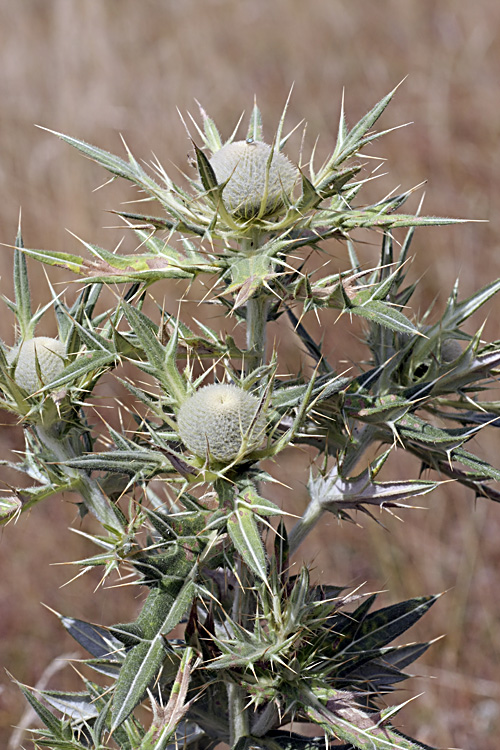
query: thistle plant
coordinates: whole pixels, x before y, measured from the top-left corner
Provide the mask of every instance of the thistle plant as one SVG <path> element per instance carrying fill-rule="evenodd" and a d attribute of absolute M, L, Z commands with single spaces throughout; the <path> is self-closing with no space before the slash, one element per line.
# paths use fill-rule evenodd
<path fill-rule="evenodd" d="M 473 436 L 498 424 L 500 402 L 484 398 L 500 366 L 500 346 L 464 332 L 463 323 L 500 289 L 500 279 L 461 301 L 457 283 L 441 316 L 416 318 L 409 307 L 417 284 L 405 280 L 415 227 L 453 223 L 458 220 L 401 212 L 413 189 L 364 205 L 360 196 L 369 176 L 361 152 L 385 133 L 373 129 L 394 94 L 390 93 L 349 130 L 342 108 L 336 144 L 320 168 L 314 155 L 285 154 L 291 133 L 284 133 L 286 110 L 266 143 L 259 109 L 255 104 L 244 139 L 238 125 L 226 142 L 203 108 L 199 120 L 191 117 L 193 164 L 182 185 L 175 183 L 157 161 L 145 169 L 128 150 L 125 160 L 72 137 L 57 134 L 114 175 L 130 181 L 158 207 L 149 214 L 116 211 L 139 239 L 139 249 L 125 256 L 85 242 L 87 256 L 24 248 L 20 229 L 14 250 L 15 300 L 6 301 L 16 320 L 17 344 L 0 348 L 2 407 L 20 416 L 27 446 L 19 463 L 3 462 L 28 476 L 29 485 L 0 500 L 3 522 L 10 521 L 64 489 L 79 493 L 81 515 L 93 514 L 101 529 L 87 534 L 97 552 L 74 564 L 85 570 L 101 567 L 103 583 L 113 574 L 127 575 L 144 594 L 140 609 L 126 623 L 96 624 L 61 613 L 60 623 L 88 654 L 82 692 L 71 693 L 20 687 L 44 726 L 32 731 L 35 748 L 153 750 L 180 747 L 207 750 L 222 742 L 236 749 L 301 750 L 333 746 L 348 749 L 423 748 L 393 727 L 399 706 L 391 695 L 429 643 L 393 644 L 434 604 L 438 595 L 427 595 L 379 608 L 374 595 L 317 579 L 306 566 L 294 566 L 294 555 L 327 512 L 342 520 L 408 506 L 449 478 L 480 496 L 500 500 L 492 481 L 500 480 L 500 471 L 464 447 Z M 208 280 L 205 300 L 244 333 L 241 339 L 178 313 L 145 314 L 145 301 L 160 280 L 184 279 L 187 287 L 198 277 Z M 96 384 L 125 361 L 138 375 L 125 381 L 136 426 L 131 433 L 107 426 L 104 436 L 86 420 Z M 366 331 L 366 357 L 356 370 L 341 373 L 308 330 L 308 313 L 320 311 L 328 326 L 359 315 Z M 309 502 L 298 520 L 272 499 L 282 450 L 299 451 L 306 444 L 317 452 L 308 479 Z M 54 293 L 45 308 L 32 314 L 25 256 L 82 276 L 82 289 L 71 305 Z M 290 319 L 298 343 L 309 355 L 312 370 L 285 376 L 265 337 L 269 322 Z M 377 475 L 395 450 L 415 455 L 428 477 L 380 481 Z M 356 254 L 356 229 L 372 229 L 381 240 L 380 255 L 369 270 L 361 265 Z M 53 310 L 59 330 L 55 339 L 34 336 L 39 318 Z M 329 272 L 328 238 L 342 242 L 345 270 Z M 120 289 L 119 303 L 104 311 L 98 305 L 105 284 Z M 299 721 L 317 725 L 317 738 L 303 737 L 296 728 Z M 314 271 L 304 264 L 310 256 L 318 261 Z M 141 372 L 148 375 L 150 385 L 141 385 Z"/>

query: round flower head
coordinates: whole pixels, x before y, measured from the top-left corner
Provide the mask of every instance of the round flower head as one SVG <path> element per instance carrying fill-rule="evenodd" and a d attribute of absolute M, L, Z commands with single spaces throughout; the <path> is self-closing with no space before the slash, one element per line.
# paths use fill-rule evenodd
<path fill-rule="evenodd" d="M 177 417 L 179 434 L 183 442 L 190 451 L 203 459 L 208 455 L 214 460 L 229 463 L 239 454 L 243 447 L 246 454 L 258 447 L 262 440 L 266 427 L 265 414 L 258 412 L 260 402 L 257 398 L 246 391 L 234 385 L 224 384 L 214 384 L 200 388 L 182 404 Z"/>
<path fill-rule="evenodd" d="M 298 176 L 298 171 L 285 155 L 263 142 L 247 140 L 229 143 L 214 153 L 210 161 L 219 184 L 228 181 L 223 191 L 223 200 L 228 211 L 239 218 L 248 219 L 258 216 L 266 217 L 275 213 L 285 206 L 284 197 L 290 197 Z"/>
<path fill-rule="evenodd" d="M 59 375 L 64 368 L 64 360 L 66 352 L 65 346 L 60 340 L 43 336 L 25 340 L 15 352 L 17 356 L 17 362 L 14 374 L 16 384 L 31 394 L 37 391 Z"/>

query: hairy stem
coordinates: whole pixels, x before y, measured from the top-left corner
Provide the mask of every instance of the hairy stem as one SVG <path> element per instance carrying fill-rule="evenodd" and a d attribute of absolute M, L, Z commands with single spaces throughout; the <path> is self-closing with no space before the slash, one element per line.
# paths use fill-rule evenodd
<path fill-rule="evenodd" d="M 233 749 L 240 738 L 248 736 L 249 732 L 249 726 L 248 713 L 245 707 L 246 701 L 246 691 L 241 687 L 230 681 L 227 685 L 227 690 L 229 710 L 230 742 L 230 747 Z"/>
<path fill-rule="evenodd" d="M 292 555 L 298 548 L 319 520 L 325 511 L 321 505 L 317 500 L 311 500 L 306 509 L 303 515 L 291 530 L 288 540 L 289 546 L 289 554 Z"/>
<path fill-rule="evenodd" d="M 252 725 L 251 730 L 252 736 L 258 737 L 262 737 L 270 731 L 280 725 L 280 716 L 276 704 L 272 702 L 269 702 L 261 713 L 257 717 Z"/>
<path fill-rule="evenodd" d="M 264 289 L 260 289 L 258 293 L 246 301 L 246 341 L 247 353 L 245 357 L 245 369 L 247 375 L 266 362 L 266 339 L 267 319 L 270 303 L 270 294 Z M 263 238 L 260 230 L 255 230 L 251 236 L 240 243 L 241 250 L 249 255 L 258 254 Z"/>
<path fill-rule="evenodd" d="M 376 433 L 375 428 L 371 425 L 368 424 L 363 426 L 356 439 L 347 449 L 341 467 L 343 476 L 349 476 L 366 451 L 373 443 L 376 437 Z"/>
<path fill-rule="evenodd" d="M 245 357 L 245 373 L 249 375 L 266 362 L 266 339 L 267 319 L 270 302 L 269 293 L 262 292 L 246 301 L 246 341 L 247 353 Z M 250 729 L 249 713 L 246 707 L 247 697 L 245 689 L 233 683 L 228 683 L 227 690 L 229 713 L 230 737 L 230 747 L 234 747 L 240 738 L 248 736 Z M 249 615 L 254 604 L 252 600 L 253 576 L 238 554 L 236 564 L 236 572 L 238 579 L 238 584 L 235 588 L 232 615 L 235 622 L 244 627 L 248 624 Z M 242 241 L 240 249 L 247 251 L 258 252 L 260 235 L 256 233 L 251 239 Z"/>
<path fill-rule="evenodd" d="M 270 303 L 270 296 L 266 293 L 262 293 L 257 296 L 250 298 L 246 304 L 246 342 L 248 353 L 246 354 L 245 367 L 247 375 L 266 362 L 266 339 L 267 319 Z"/>

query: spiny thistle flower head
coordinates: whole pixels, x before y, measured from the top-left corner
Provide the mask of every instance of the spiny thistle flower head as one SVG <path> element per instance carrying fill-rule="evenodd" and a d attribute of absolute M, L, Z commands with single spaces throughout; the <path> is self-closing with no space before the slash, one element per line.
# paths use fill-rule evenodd
<path fill-rule="evenodd" d="M 12 362 L 17 356 L 17 361 L 14 374 L 14 378 L 17 385 L 32 394 L 57 377 L 64 368 L 64 360 L 66 352 L 65 346 L 60 340 L 44 336 L 40 336 L 23 341 L 17 349 L 13 350 Z"/>
<path fill-rule="evenodd" d="M 285 207 L 286 200 L 290 198 L 298 176 L 298 170 L 285 155 L 266 143 L 248 138 L 249 139 L 227 143 L 212 155 L 210 162 L 219 184 L 226 183 L 223 192 L 223 201 L 228 211 L 239 218 L 248 219 L 259 216 L 263 218 L 273 215 Z"/>
<path fill-rule="evenodd" d="M 227 384 L 212 384 L 200 388 L 182 404 L 177 417 L 179 434 L 183 442 L 192 453 L 202 458 L 208 455 L 213 459 L 228 464 L 241 453 L 247 454 L 258 447 L 262 441 L 266 426 L 265 414 L 260 409 L 259 399 L 238 386 Z"/>

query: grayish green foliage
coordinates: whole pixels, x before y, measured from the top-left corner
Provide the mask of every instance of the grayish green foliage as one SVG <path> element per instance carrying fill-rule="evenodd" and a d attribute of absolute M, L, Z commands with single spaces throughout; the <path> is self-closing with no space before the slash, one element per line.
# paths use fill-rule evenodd
<path fill-rule="evenodd" d="M 248 218 L 230 214 L 223 204 L 225 183 L 219 185 L 208 158 L 236 138 L 237 128 L 225 143 L 213 121 L 202 108 L 193 141 L 197 174 L 186 178 L 186 188 L 173 182 L 159 163 L 153 163 L 154 178 L 128 151 L 125 160 L 69 136 L 59 136 L 116 176 L 130 181 L 155 202 L 160 215 L 118 212 L 137 234 L 141 250 L 124 256 L 85 242 L 86 256 L 25 248 L 19 230 L 14 253 L 14 301 L 5 300 L 16 319 L 18 344 L 33 336 L 39 317 L 53 307 L 68 360 L 63 371 L 34 394 L 27 394 L 15 379 L 15 353 L 0 345 L 1 405 L 24 420 L 26 450 L 19 462 L 1 462 L 26 476 L 31 484 L 0 501 L 0 515 L 4 522 L 65 489 L 81 495 L 81 514 L 92 513 L 101 524 L 101 533 L 87 534 L 98 550 L 78 564 L 83 570 L 101 566 L 104 578 L 125 570 L 145 594 L 140 610 L 129 622 L 103 626 L 60 615 L 62 625 L 88 654 L 87 664 L 97 675 L 77 693 L 21 689 L 44 725 L 33 733 L 34 746 L 75 750 L 170 750 L 180 746 L 206 750 L 224 741 L 237 750 L 322 750 L 335 740 L 343 750 L 426 747 L 398 732 L 391 723 L 400 706 L 387 707 L 383 698 L 408 676 L 404 670 L 428 648 L 429 642 L 393 645 L 434 603 L 437 597 L 416 598 L 376 609 L 376 595 L 364 596 L 330 584 L 312 585 L 307 567 L 290 577 L 290 559 L 325 512 L 349 522 L 357 514 L 406 507 L 413 498 L 429 494 L 445 476 L 496 502 L 500 496 L 490 482 L 500 480 L 500 470 L 465 447 L 476 434 L 499 426 L 500 402 L 483 398 L 500 367 L 500 347 L 465 333 L 462 325 L 500 290 L 498 279 L 461 302 L 455 285 L 441 318 L 416 320 L 409 305 L 416 284 L 406 282 L 407 262 L 415 227 L 451 223 L 457 220 L 399 213 L 412 189 L 366 206 L 357 198 L 363 188 L 361 150 L 384 134 L 373 129 L 395 92 L 391 92 L 349 131 L 342 107 L 336 147 L 321 166 L 301 167 L 296 193 L 282 195 L 280 212 Z M 256 396 L 255 422 L 267 425 L 262 442 L 225 461 L 193 454 L 182 442 L 177 425 L 178 410 L 196 389 L 210 381 L 215 361 L 219 376 Z M 159 312 L 150 317 L 142 309 L 146 291 L 159 279 L 192 279 L 209 275 L 208 302 L 240 323 L 246 334 L 245 346 L 201 322 Z M 124 382 L 137 406 L 135 431 L 124 433 L 109 425 L 105 445 L 85 418 L 86 405 L 99 381 L 125 361 L 154 380 L 152 389 L 141 388 L 141 377 Z M 273 478 L 260 463 L 300 444 L 316 447 L 318 455 L 307 482 L 311 502 L 294 525 L 272 500 Z M 308 330 L 308 313 L 319 311 L 329 323 L 359 315 L 365 325 L 368 357 L 356 373 L 340 373 Z M 80 275 L 86 285 L 71 305 L 55 294 L 42 311 L 32 315 L 25 255 Z M 292 321 L 297 339 L 313 362 L 313 371 L 283 379 L 276 354 L 268 355 L 265 338 L 267 324 L 285 315 Z M 381 482 L 378 476 L 394 449 L 414 454 L 430 477 Z M 304 274 L 299 254 L 325 253 L 324 243 L 332 237 L 345 242 L 350 265 L 331 274 L 320 256 L 317 272 Z M 356 228 L 376 229 L 382 237 L 381 255 L 372 269 L 361 268 L 355 250 Z M 97 307 L 103 283 L 126 284 L 120 304 L 106 311 Z M 324 735 L 313 740 L 282 728 L 292 721 L 311 721 Z M 246 133 L 249 140 L 263 141 L 262 117 L 255 104 Z M 275 150 L 284 148 L 290 134 L 284 134 L 285 109 L 272 142 Z M 153 707 L 148 725 L 138 708 L 145 700 Z M 392 237 L 399 226 L 409 228 L 397 246 Z"/>

